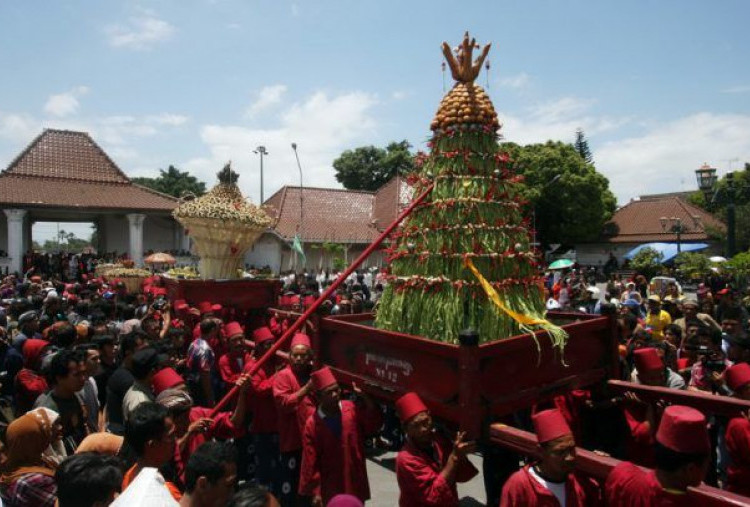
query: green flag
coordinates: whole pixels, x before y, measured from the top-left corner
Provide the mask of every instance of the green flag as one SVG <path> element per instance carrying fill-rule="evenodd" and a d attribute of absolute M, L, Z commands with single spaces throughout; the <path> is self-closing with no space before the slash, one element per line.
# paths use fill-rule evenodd
<path fill-rule="evenodd" d="M 302 245 L 299 235 L 297 234 L 294 238 L 292 244 L 292 250 L 295 251 L 301 260 L 301 266 L 304 266 L 306 263 L 306 257 Z"/>

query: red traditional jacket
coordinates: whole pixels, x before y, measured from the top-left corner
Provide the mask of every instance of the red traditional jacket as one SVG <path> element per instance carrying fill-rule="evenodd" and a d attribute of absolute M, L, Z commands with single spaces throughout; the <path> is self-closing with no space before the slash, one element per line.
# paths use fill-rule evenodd
<path fill-rule="evenodd" d="M 700 507 L 685 493 L 666 491 L 657 480 L 653 470 L 646 472 L 630 462 L 623 462 L 613 469 L 606 480 L 605 492 L 606 506 L 611 507 Z"/>
<path fill-rule="evenodd" d="M 440 473 L 444 466 L 451 452 L 451 444 L 442 438 L 436 438 L 433 444 L 433 455 L 430 455 L 407 442 L 399 453 L 396 460 L 396 475 L 400 491 L 399 502 L 399 507 L 456 507 L 460 504 L 456 484 L 449 484 Z M 479 472 L 468 460 L 464 460 L 459 465 L 456 476 L 456 482 L 466 482 L 475 476 Z"/>
<path fill-rule="evenodd" d="M 299 488 L 299 494 L 306 496 L 321 495 L 325 505 L 336 494 L 352 494 L 364 502 L 370 498 L 370 492 L 366 469 L 364 442 L 365 436 L 376 432 L 382 424 L 382 415 L 379 409 L 368 410 L 346 400 L 340 402 L 341 406 L 340 418 L 322 418 L 317 410 L 307 420 L 303 435 L 303 452 Z"/>
<path fill-rule="evenodd" d="M 290 452 L 300 450 L 302 446 L 301 434 L 305 423 L 309 417 L 315 410 L 315 403 L 309 395 L 300 399 L 295 395 L 301 388 L 298 380 L 289 365 L 288 366 L 278 372 L 274 377 L 272 390 L 278 416 L 278 427 L 280 447 L 280 452 Z"/>
<path fill-rule="evenodd" d="M 185 471 L 188 459 L 193 452 L 205 442 L 215 438 L 222 439 L 238 438 L 244 435 L 244 430 L 242 425 L 236 427 L 232 424 L 231 419 L 232 412 L 220 412 L 216 417 L 214 417 L 209 429 L 204 433 L 193 434 L 189 439 L 184 448 L 180 450 L 179 446 L 175 445 L 174 457 L 175 467 L 181 481 L 184 483 L 185 477 Z M 201 407 L 191 407 L 189 414 L 189 421 L 192 423 L 199 419 L 209 417 L 212 409 Z"/>
<path fill-rule="evenodd" d="M 274 399 L 273 388 L 275 377 L 274 362 L 272 360 L 267 362 L 255 373 L 251 379 L 251 384 L 252 388 L 247 392 L 248 400 L 248 405 L 253 415 L 250 427 L 250 433 L 258 434 L 263 433 L 278 433 L 278 413 Z M 245 364 L 245 371 L 249 371 L 255 363 L 254 358 Z"/>
<path fill-rule="evenodd" d="M 725 439 L 727 448 L 731 459 L 731 463 L 727 468 L 727 490 L 731 492 L 746 496 L 750 496 L 750 421 L 743 417 L 737 417 L 730 420 L 726 430 Z"/>
<path fill-rule="evenodd" d="M 523 506 L 528 507 L 560 507 L 560 503 L 555 495 L 536 480 L 529 472 L 529 465 L 526 465 L 510 477 L 505 484 L 502 491 L 500 506 L 505 507 Z M 586 492 L 573 473 L 569 475 L 565 485 L 567 507 L 580 507 L 598 504 L 595 499 L 587 500 Z"/>
<path fill-rule="evenodd" d="M 247 365 L 252 361 L 252 357 L 249 353 L 245 353 L 241 356 L 237 356 L 230 353 L 226 353 L 219 358 L 218 364 L 220 374 L 225 383 L 233 385 L 244 371 L 247 369 Z"/>

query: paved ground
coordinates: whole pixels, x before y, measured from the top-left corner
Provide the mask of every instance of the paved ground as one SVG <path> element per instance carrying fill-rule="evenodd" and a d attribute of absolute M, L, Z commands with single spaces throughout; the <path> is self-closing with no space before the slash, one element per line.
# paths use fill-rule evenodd
<path fill-rule="evenodd" d="M 399 492 L 395 474 L 395 452 L 388 452 L 367 460 L 367 468 L 372 500 L 367 503 L 368 507 L 394 507 L 398 505 Z M 481 472 L 471 482 L 460 484 L 458 489 L 462 507 L 473 507 L 484 506 L 486 501 L 481 470 L 481 460 L 479 456 L 474 455 L 469 458 Z"/>

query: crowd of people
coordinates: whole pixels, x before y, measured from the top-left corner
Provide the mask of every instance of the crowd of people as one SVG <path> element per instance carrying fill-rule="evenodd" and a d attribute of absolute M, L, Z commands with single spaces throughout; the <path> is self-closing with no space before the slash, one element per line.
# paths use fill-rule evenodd
<path fill-rule="evenodd" d="M 242 311 L 209 301 L 169 300 L 160 276 L 147 277 L 138 293 L 130 293 L 122 281 L 89 277 L 80 284 L 32 274 L 29 278 L 9 276 L 3 280 L 0 319 L 0 438 L 0 499 L 7 506 L 173 505 L 194 506 L 360 506 L 371 497 L 365 462 L 368 445 L 392 444 L 399 449 L 395 466 L 401 506 L 459 505 L 457 484 L 478 475 L 468 458 L 477 447 L 461 433 L 452 437 L 438 428 L 418 393 L 406 393 L 395 402 L 395 412 L 383 408 L 355 383 L 347 391 L 328 367 L 316 364 L 310 336 L 305 328 L 294 335 L 285 355 L 257 363 L 291 324 L 288 319 L 255 311 Z M 484 470 L 489 505 L 688 505 L 687 488 L 704 482 L 750 496 L 750 423 L 747 417 L 708 417 L 691 408 L 648 402 L 631 393 L 616 398 L 595 390 L 574 390 L 513 417 L 513 424 L 537 432 L 541 457 L 533 462 L 510 452 L 501 453 L 499 466 Z M 657 294 L 641 291 L 642 280 L 622 282 L 613 278 L 605 298 L 592 298 L 591 313 L 617 313 L 622 379 L 646 385 L 702 391 L 711 395 L 750 400 L 750 339 L 747 335 L 748 311 L 731 287 L 699 289 L 697 298 L 684 297 L 676 284 Z M 374 270 L 354 273 L 325 304 L 326 313 L 355 313 L 376 307 L 383 283 Z M 312 303 L 341 273 L 285 273 L 277 307 L 298 310 Z M 576 445 L 624 460 L 602 484 L 574 471 Z M 230 391 L 236 394 L 228 404 L 218 404 Z M 490 449 L 483 449 L 486 465 L 493 462 Z"/>

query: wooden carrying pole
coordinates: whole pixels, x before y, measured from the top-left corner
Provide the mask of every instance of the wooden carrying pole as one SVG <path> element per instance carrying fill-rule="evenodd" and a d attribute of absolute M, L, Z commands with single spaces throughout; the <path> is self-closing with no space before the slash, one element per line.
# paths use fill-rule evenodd
<path fill-rule="evenodd" d="M 275 354 L 318 308 L 364 261 L 390 234 L 430 193 L 434 187 L 434 183 L 428 186 L 425 191 L 414 200 L 389 226 L 386 230 L 365 249 L 362 253 L 329 287 L 287 330 L 274 344 L 246 373 L 253 376 L 267 360 Z M 212 410 L 209 417 L 213 418 L 231 401 L 238 391 L 238 387 L 234 386 L 219 402 Z"/>

